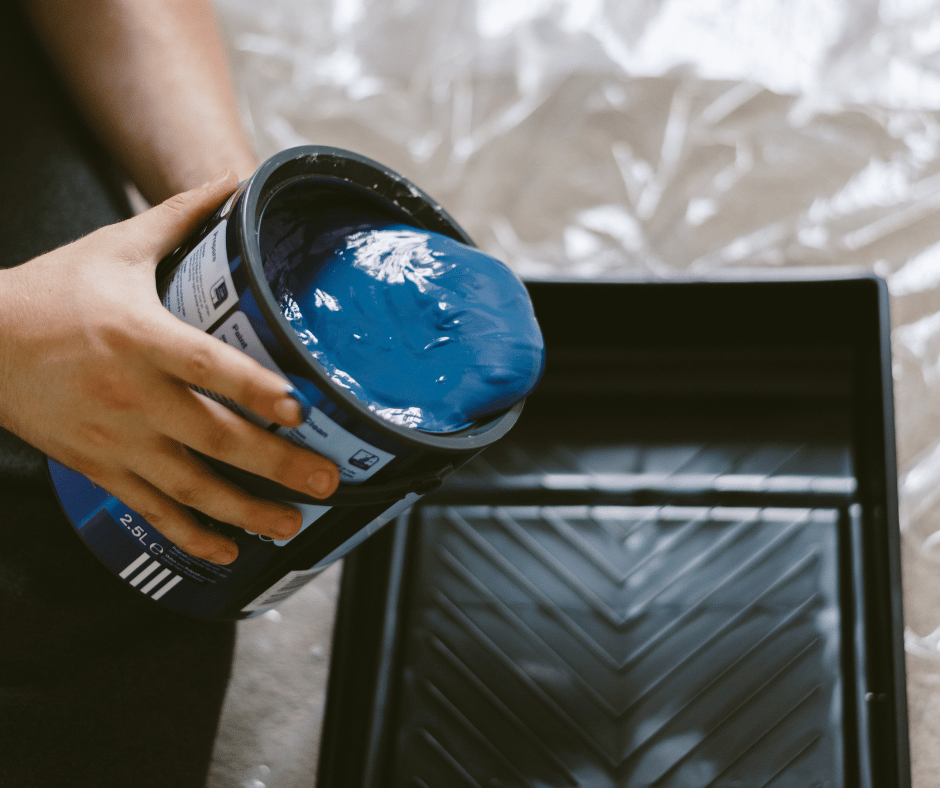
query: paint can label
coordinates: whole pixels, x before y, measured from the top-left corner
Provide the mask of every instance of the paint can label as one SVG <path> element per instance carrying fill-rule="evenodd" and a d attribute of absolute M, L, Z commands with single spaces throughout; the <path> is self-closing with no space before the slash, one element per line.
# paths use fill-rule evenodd
<path fill-rule="evenodd" d="M 162 299 L 164 306 L 180 319 L 243 351 L 268 369 L 280 375 L 289 383 L 289 379 L 278 366 L 254 329 L 247 314 L 239 309 L 238 295 L 231 278 L 229 258 L 225 244 L 227 220 L 223 219 L 180 263 L 164 283 Z M 275 430 L 281 437 L 326 457 L 336 463 L 342 483 L 357 484 L 365 481 L 395 459 L 396 455 L 375 446 L 342 427 L 318 408 L 314 407 L 304 423 L 294 428 L 278 427 L 230 399 L 203 389 L 196 389 L 260 426 Z"/>
<path fill-rule="evenodd" d="M 221 566 L 189 555 L 164 537 L 140 515 L 80 474 L 49 458 L 50 476 L 67 515 L 90 548 L 115 574 L 142 593 L 181 613 L 202 617 L 258 615 L 287 597 L 418 499 L 413 495 L 392 505 L 346 537 L 311 568 L 290 567 L 282 549 L 332 512 L 333 507 L 288 502 L 303 512 L 303 528 L 290 540 L 277 540 L 228 526 L 239 548 L 239 556 L 230 566 Z M 241 350 L 272 371 L 290 381 L 272 357 L 242 306 L 226 244 L 228 219 L 222 218 L 164 280 L 161 289 L 161 302 L 174 316 Z M 208 390 L 195 389 L 225 405 L 257 425 L 333 460 L 340 470 L 341 481 L 348 484 L 362 483 L 395 459 L 396 455 L 354 435 L 316 406 L 301 426 L 289 429 L 270 422 L 237 403 Z M 256 577 L 273 572 L 273 584 L 249 603 L 235 602 L 245 597 L 246 590 L 257 584 Z M 211 527 L 218 525 L 196 512 L 196 516 Z"/>
<path fill-rule="evenodd" d="M 239 557 L 229 566 L 221 566 L 190 555 L 173 544 L 136 512 L 82 475 L 50 459 L 48 463 L 52 480 L 67 515 L 88 547 L 122 580 L 142 593 L 172 609 L 188 615 L 211 618 L 223 613 L 228 617 L 238 617 L 238 611 L 256 615 L 281 601 L 414 503 L 419 497 L 414 494 L 388 507 L 312 567 L 301 569 L 286 567 L 269 588 L 249 603 L 240 602 L 234 611 L 232 605 L 244 597 L 254 578 L 269 565 L 282 563 L 285 553 L 280 549 L 300 537 L 300 532 L 289 540 L 275 540 L 238 529 L 234 536 L 239 548 Z M 333 509 L 326 506 L 298 505 L 305 515 L 301 533 Z"/>
<path fill-rule="evenodd" d="M 166 284 L 162 298 L 163 306 L 188 324 L 205 331 L 211 330 L 238 303 L 238 296 L 232 279 L 225 241 L 228 220 L 222 220 L 212 230 L 182 261 Z"/>

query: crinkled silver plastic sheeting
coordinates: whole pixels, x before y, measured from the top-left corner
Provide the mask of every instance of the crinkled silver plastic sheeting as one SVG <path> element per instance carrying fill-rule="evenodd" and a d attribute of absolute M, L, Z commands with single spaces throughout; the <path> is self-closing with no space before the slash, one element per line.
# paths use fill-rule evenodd
<path fill-rule="evenodd" d="M 231 51 L 244 112 L 262 158 L 289 145 L 315 142 L 353 149 L 400 171 L 442 202 L 483 248 L 528 277 L 564 273 L 597 278 L 624 273 L 661 276 L 755 266 L 847 267 L 874 271 L 888 279 L 892 297 L 905 568 L 907 635 L 915 784 L 934 785 L 940 776 L 940 538 L 940 15 L 932 0 L 312 0 L 216 0 Z M 275 786 L 276 763 L 258 777 L 262 754 L 248 753 L 246 784 Z"/>

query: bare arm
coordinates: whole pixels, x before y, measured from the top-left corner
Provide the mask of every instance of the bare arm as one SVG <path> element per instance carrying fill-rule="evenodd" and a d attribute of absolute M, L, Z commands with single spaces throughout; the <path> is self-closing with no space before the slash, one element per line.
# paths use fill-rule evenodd
<path fill-rule="evenodd" d="M 241 180 L 249 176 L 257 166 L 256 156 L 242 128 L 215 14 L 209 0 L 25 0 L 36 31 L 91 126 L 151 204 L 201 184 L 224 169 L 232 169 Z"/>
<path fill-rule="evenodd" d="M 90 123 L 155 207 L 134 218 L 104 228 L 0 274 L 0 424 L 115 495 L 185 551 L 223 564 L 235 560 L 237 544 L 201 526 L 185 507 L 194 507 L 212 518 L 277 538 L 288 538 L 301 528 L 301 512 L 286 504 L 256 498 L 221 478 L 188 449 L 193 449 L 319 498 L 329 496 L 340 482 L 335 464 L 261 429 L 191 389 L 191 384 L 228 396 L 276 423 L 294 427 L 303 419 L 301 405 L 286 381 L 232 347 L 176 319 L 159 303 L 154 280 L 156 265 L 204 221 L 257 165 L 241 126 L 209 0 L 25 0 L 37 29 Z"/>

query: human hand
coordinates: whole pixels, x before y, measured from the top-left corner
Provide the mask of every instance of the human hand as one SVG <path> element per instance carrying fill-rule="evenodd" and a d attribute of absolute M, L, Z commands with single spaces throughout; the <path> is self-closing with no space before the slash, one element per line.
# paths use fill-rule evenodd
<path fill-rule="evenodd" d="M 132 219 L 99 230 L 70 244 L 0 274 L 0 424 L 63 464 L 83 474 L 136 511 L 173 543 L 196 556 L 227 565 L 238 555 L 233 541 L 198 524 L 186 507 L 192 507 L 217 520 L 282 540 L 294 535 L 302 526 L 301 512 L 288 505 L 251 496 L 211 470 L 189 448 L 318 498 L 334 492 L 340 479 L 334 463 L 275 436 L 190 388 L 190 384 L 227 396 L 269 420 L 291 427 L 301 423 L 301 405 L 289 394 L 290 384 L 240 351 L 174 317 L 162 306 L 155 287 L 156 263 L 180 245 L 238 186 L 234 174 L 226 173 L 203 186 L 178 195 Z"/>

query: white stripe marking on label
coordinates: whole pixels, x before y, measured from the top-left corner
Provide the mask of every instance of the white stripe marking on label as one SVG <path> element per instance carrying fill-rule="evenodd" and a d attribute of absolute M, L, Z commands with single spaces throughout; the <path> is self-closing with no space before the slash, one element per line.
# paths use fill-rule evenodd
<path fill-rule="evenodd" d="M 158 600 L 164 595 L 178 583 L 182 580 L 182 576 L 174 576 L 171 580 L 161 587 L 159 591 L 152 595 L 151 599 Z"/>
<path fill-rule="evenodd" d="M 129 565 L 120 573 L 119 577 L 125 579 L 147 560 L 150 558 L 149 554 L 145 552 Z"/>
<path fill-rule="evenodd" d="M 129 581 L 130 585 L 135 587 L 141 583 L 146 578 L 151 575 L 154 571 L 160 567 L 159 562 L 153 561 L 149 566 Z"/>
<path fill-rule="evenodd" d="M 151 591 L 171 574 L 170 569 L 165 569 L 152 579 L 141 589 L 142 593 L 147 594 Z"/>

